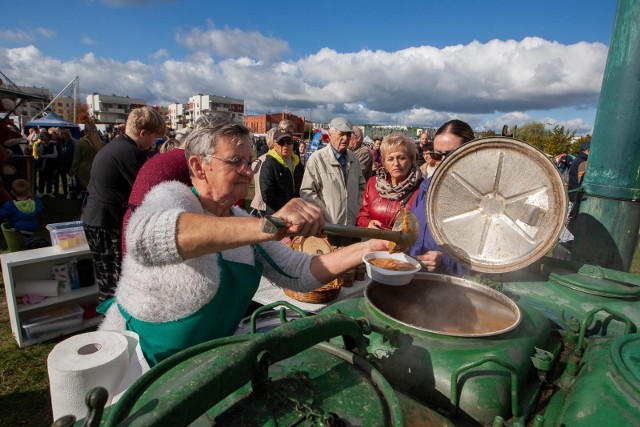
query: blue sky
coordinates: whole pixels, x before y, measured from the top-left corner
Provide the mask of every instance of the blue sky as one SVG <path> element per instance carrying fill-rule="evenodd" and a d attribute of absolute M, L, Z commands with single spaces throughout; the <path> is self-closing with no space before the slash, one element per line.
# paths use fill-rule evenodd
<path fill-rule="evenodd" d="M 615 0 L 507 0 L 359 1 L 286 2 L 193 0 L 97 0 L 39 1 L 4 3 L 4 21 L 0 31 L 0 70 L 17 84 L 50 88 L 55 94 L 78 74 L 82 94 L 95 92 L 145 98 L 151 105 L 185 101 L 196 92 L 244 98 L 247 115 L 286 110 L 321 122 L 339 114 L 349 116 L 354 122 L 437 126 L 453 117 L 465 119 L 476 129 L 493 129 L 534 121 L 561 124 L 582 134 L 592 130 L 616 5 Z"/>

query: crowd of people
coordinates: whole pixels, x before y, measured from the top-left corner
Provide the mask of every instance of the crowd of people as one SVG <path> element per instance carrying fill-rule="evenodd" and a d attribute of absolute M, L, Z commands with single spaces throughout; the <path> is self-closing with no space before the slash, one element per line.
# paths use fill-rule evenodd
<path fill-rule="evenodd" d="M 291 235 L 322 236 L 325 223 L 391 228 L 401 207 L 408 207 L 420 218 L 421 234 L 410 253 L 420 259 L 428 271 L 440 271 L 459 275 L 465 272 L 437 248 L 422 214 L 427 181 L 418 165 L 418 150 L 413 140 L 401 134 L 390 134 L 371 148 L 362 145 L 362 132 L 342 116 L 330 121 L 330 142 L 307 157 L 305 144 L 294 150 L 293 125 L 286 119 L 267 133 L 266 152 L 256 150 L 249 129 L 223 114 L 204 115 L 174 148 L 145 161 L 143 153 L 161 131 L 161 118 L 150 109 L 131 112 L 124 135 L 107 144 L 97 155 L 92 168 L 87 201 L 82 217 L 94 260 L 102 304 L 98 309 L 106 315 L 101 329 L 137 331 L 143 351 L 152 365 L 191 345 L 233 333 L 264 276 L 280 286 L 303 293 L 317 288 L 359 264 L 364 253 L 387 249 L 389 242 L 329 236 L 330 243 L 340 249 L 328 254 L 314 256 L 293 250 L 282 241 Z M 434 157 L 443 158 L 456 147 L 469 140 L 457 125 L 465 122 L 452 121 L 436 134 Z M 270 233 L 264 226 L 267 214 L 284 220 L 286 229 Z M 235 203 L 246 197 L 253 180 L 256 191 L 250 214 Z"/>
<path fill-rule="evenodd" d="M 106 145 L 91 122 L 78 142 L 56 129 L 32 137 L 32 152 L 41 164 L 38 192 L 52 195 L 58 187 L 71 194 L 71 177 L 85 194 L 81 217 L 94 263 L 101 304 L 98 310 L 106 315 L 101 329 L 137 331 L 142 348 L 151 365 L 191 345 L 233 333 L 264 276 L 280 286 L 303 293 L 317 288 L 359 264 L 365 253 L 387 249 L 388 241 L 326 236 L 337 251 L 317 257 L 293 250 L 282 241 L 293 235 L 323 237 L 324 223 L 391 229 L 401 209 L 409 209 L 418 219 L 420 234 L 408 253 L 421 261 L 427 271 L 463 276 L 464 269 L 439 249 L 432 236 L 426 220 L 425 199 L 434 170 L 453 151 L 474 138 L 469 124 L 456 119 L 442 124 L 431 141 L 425 132 L 418 143 L 401 133 L 392 133 L 365 146 L 362 130 L 344 117 L 335 117 L 328 126 L 329 143 L 309 151 L 307 143 L 294 141 L 292 122 L 284 120 L 268 132 L 264 147 L 255 145 L 250 130 L 224 114 L 204 114 L 193 126 L 175 133 L 152 158 L 148 152 L 167 131 L 162 115 L 148 107 L 132 110 L 122 131 Z M 267 214 L 284 220 L 286 228 L 272 233 L 264 224 Z M 252 181 L 256 190 L 249 214 L 237 202 L 246 198 Z M 30 199 L 16 188 L 14 196 Z M 70 180 L 51 182 L 62 174 Z"/>

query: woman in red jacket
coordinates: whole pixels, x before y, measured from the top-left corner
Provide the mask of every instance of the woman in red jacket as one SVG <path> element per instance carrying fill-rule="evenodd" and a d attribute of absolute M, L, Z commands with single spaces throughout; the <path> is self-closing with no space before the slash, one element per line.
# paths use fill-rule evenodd
<path fill-rule="evenodd" d="M 411 206 L 423 177 L 416 160 L 417 150 L 415 142 L 403 134 L 393 133 L 383 139 L 380 149 L 382 166 L 375 171 L 375 175 L 368 180 L 363 196 L 362 204 L 357 219 L 357 226 L 384 229 L 391 229 L 401 207 Z"/>

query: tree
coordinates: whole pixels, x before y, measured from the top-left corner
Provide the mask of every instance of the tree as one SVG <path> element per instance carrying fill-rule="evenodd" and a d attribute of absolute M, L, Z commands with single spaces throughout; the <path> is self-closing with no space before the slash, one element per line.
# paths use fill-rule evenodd
<path fill-rule="evenodd" d="M 542 150 L 546 153 L 555 156 L 560 154 L 569 152 L 571 148 L 573 139 L 575 135 L 575 130 L 573 131 L 566 130 L 563 126 L 555 125 L 553 129 L 549 134 L 544 142 Z"/>
<path fill-rule="evenodd" d="M 521 126 L 516 129 L 514 135 L 515 138 L 520 139 L 544 151 L 544 142 L 546 138 L 548 133 L 545 129 L 544 123 L 538 122 L 531 122 L 533 123 L 528 123 Z"/>
<path fill-rule="evenodd" d="M 496 136 L 496 135 L 495 131 L 491 130 L 485 130 L 487 131 L 482 131 L 477 133 L 477 138 L 481 138 L 490 137 Z"/>
<path fill-rule="evenodd" d="M 89 116 L 89 108 L 88 104 L 84 103 L 78 103 L 76 106 L 76 123 L 86 123 L 86 120 Z"/>

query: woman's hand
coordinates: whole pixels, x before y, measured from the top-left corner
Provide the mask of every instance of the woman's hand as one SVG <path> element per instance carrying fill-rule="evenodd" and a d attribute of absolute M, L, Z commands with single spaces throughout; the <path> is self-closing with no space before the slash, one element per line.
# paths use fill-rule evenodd
<path fill-rule="evenodd" d="M 322 209 L 318 206 L 312 203 L 307 202 L 299 198 L 292 199 L 278 211 L 273 214 L 273 216 L 281 219 L 287 224 L 287 228 L 281 232 L 279 232 L 275 235 L 277 241 L 288 235 L 298 235 L 306 237 L 313 236 L 323 236 L 324 224 L 324 219 Z"/>
<path fill-rule="evenodd" d="M 434 272 L 439 265 L 442 261 L 442 252 L 438 251 L 429 251 L 422 255 L 416 256 L 417 259 L 421 261 L 424 266 L 427 267 L 428 272 Z"/>
<path fill-rule="evenodd" d="M 388 251 L 388 249 L 389 241 L 385 240 L 377 239 L 370 239 L 363 243 L 365 243 L 369 245 L 368 252 L 381 251 Z"/>
<path fill-rule="evenodd" d="M 382 227 L 382 223 L 378 220 L 371 220 L 367 226 L 369 228 L 381 229 Z"/>

